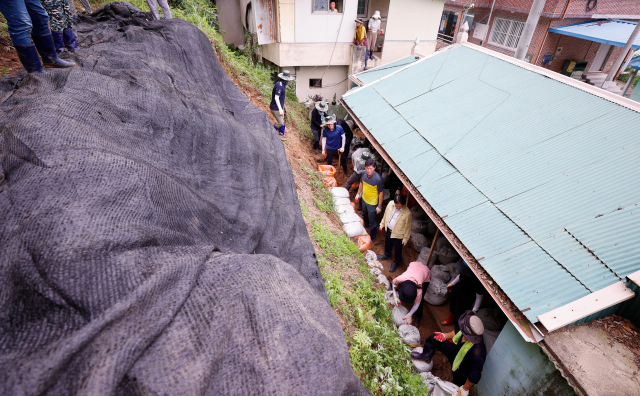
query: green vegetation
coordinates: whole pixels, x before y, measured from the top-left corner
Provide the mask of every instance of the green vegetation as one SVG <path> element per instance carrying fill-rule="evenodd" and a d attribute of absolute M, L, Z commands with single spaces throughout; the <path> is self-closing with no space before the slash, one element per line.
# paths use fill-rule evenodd
<path fill-rule="evenodd" d="M 630 76 L 630 74 L 621 74 L 618 76 L 618 80 L 621 81 L 626 82 L 629 80 Z M 638 81 L 640 81 L 640 75 L 637 75 L 634 79 L 632 85 L 637 87 Z M 634 69 L 632 68 L 627 68 L 625 71 L 630 73 L 634 71 Z"/>
<path fill-rule="evenodd" d="M 333 197 L 325 186 L 323 179 L 324 176 L 308 167 L 304 166 L 306 173 L 310 180 L 309 183 L 310 187 L 313 189 L 314 195 L 314 201 L 319 210 L 326 213 L 334 213 L 334 206 Z"/>

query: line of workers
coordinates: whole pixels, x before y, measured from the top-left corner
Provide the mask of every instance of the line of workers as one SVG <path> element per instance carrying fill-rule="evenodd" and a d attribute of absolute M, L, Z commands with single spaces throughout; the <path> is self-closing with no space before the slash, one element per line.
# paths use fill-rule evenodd
<path fill-rule="evenodd" d="M 387 206 L 378 228 L 377 216 L 381 213 L 384 199 L 384 184 L 381 176 L 376 170 L 376 164 L 368 148 L 359 148 L 352 154 L 353 173 L 349 174 L 346 161 L 353 134 L 349 123 L 327 114 L 328 106 L 326 102 L 318 101 L 312 111 L 311 124 L 314 139 L 313 148 L 317 153 L 322 141 L 322 153 L 326 156 L 328 165 L 332 165 L 334 154 L 341 153 L 340 164 L 348 178 L 344 186 L 349 191 L 355 182 L 359 184 L 355 199 L 362 209 L 364 226 L 368 228 L 371 241 L 375 241 L 378 229 L 385 232 L 384 254 L 377 257 L 380 262 L 391 260 L 395 248 L 394 259 L 388 271 L 394 273 L 402 262 L 402 249 L 410 240 L 412 220 L 411 212 L 407 206 L 407 197 L 398 190 Z M 475 314 L 480 307 L 484 291 L 483 286 L 465 262 L 461 259 L 455 264 L 460 274 L 446 287 L 450 292 L 450 315 L 441 323 L 445 325 L 454 324 L 454 331 L 447 333 L 435 332 L 425 340 L 422 353 L 413 352 L 411 358 L 430 362 L 437 350 L 443 352 L 452 366 L 454 383 L 460 387 L 455 396 L 467 396 L 471 387 L 479 381 L 486 356 L 486 349 L 482 336 L 484 329 L 482 321 Z M 423 315 L 424 297 L 431 279 L 429 267 L 417 261 L 410 263 L 405 272 L 392 280 L 394 296 L 398 305 L 405 304 L 411 307 L 404 319 L 409 324 L 419 326 Z M 284 113 L 286 83 L 294 79 L 287 70 L 279 74 L 273 90 L 270 108 L 276 118 L 275 128 L 283 137 L 285 132 Z"/>

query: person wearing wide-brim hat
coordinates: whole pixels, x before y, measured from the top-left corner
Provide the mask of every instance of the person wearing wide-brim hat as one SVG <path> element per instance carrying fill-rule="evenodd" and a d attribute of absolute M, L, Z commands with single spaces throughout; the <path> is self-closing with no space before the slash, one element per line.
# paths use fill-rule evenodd
<path fill-rule="evenodd" d="M 325 121 L 326 126 L 323 130 L 322 135 L 322 154 L 327 157 L 327 165 L 332 165 L 334 155 L 339 152 L 344 152 L 345 140 L 346 139 L 344 131 L 339 125 L 336 125 L 336 119 L 335 114 L 326 118 Z"/>
<path fill-rule="evenodd" d="M 379 11 L 375 11 L 373 15 L 368 22 L 368 31 L 367 35 L 368 47 L 369 51 L 368 52 L 369 59 L 373 60 L 373 53 L 376 49 L 376 45 L 378 33 L 380 29 L 381 23 L 381 17 Z M 364 55 L 367 56 L 367 54 Z"/>
<path fill-rule="evenodd" d="M 325 122 L 325 118 L 327 118 L 328 104 L 325 100 L 315 102 L 315 107 L 312 111 L 311 118 L 311 124 L 310 126 L 314 137 L 313 148 L 318 154 L 319 144 L 319 140 L 320 142 L 322 128 L 324 127 Z"/>
<path fill-rule="evenodd" d="M 461 388 L 453 396 L 467 396 L 471 387 L 479 382 L 487 354 L 485 345 L 483 340 L 484 326 L 481 319 L 472 311 L 468 309 L 460 318 L 456 324 L 455 331 L 447 333 L 436 332 L 432 334 L 425 340 L 422 353 L 413 351 L 410 358 L 430 363 L 437 350 L 441 351 L 447 358 L 452 365 L 453 377 L 453 382 Z"/>
<path fill-rule="evenodd" d="M 272 93 L 272 100 L 270 104 L 270 108 L 276 120 L 274 127 L 284 138 L 285 132 L 284 113 L 286 85 L 288 81 L 291 81 L 295 79 L 288 70 L 284 70 L 283 72 L 278 74 L 278 80 L 275 84 Z"/>
<path fill-rule="evenodd" d="M 351 44 L 357 46 L 358 51 L 364 47 L 365 57 L 364 56 L 365 64 L 364 70 L 368 69 L 367 68 L 367 45 L 368 47 L 367 35 L 363 20 L 359 18 L 355 19 L 356 25 L 353 43 Z"/>

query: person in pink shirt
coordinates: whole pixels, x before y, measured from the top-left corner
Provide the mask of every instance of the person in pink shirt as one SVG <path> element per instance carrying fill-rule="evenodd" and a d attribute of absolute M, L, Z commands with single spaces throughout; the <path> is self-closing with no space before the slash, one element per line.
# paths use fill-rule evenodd
<path fill-rule="evenodd" d="M 413 303 L 412 308 L 404 318 L 407 324 L 412 324 L 412 316 L 415 312 L 415 319 L 413 323 L 416 327 L 420 325 L 421 317 L 422 319 L 424 301 L 423 296 L 429 286 L 430 278 L 430 272 L 429 268 L 420 262 L 411 262 L 404 273 L 392 280 L 394 296 L 396 295 L 396 286 L 398 298 L 402 303 Z"/>

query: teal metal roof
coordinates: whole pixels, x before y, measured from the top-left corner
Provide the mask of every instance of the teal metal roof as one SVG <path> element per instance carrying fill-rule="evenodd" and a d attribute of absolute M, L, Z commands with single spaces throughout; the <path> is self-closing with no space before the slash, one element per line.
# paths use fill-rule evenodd
<path fill-rule="evenodd" d="M 582 89 L 535 71 L 535 66 L 523 67 L 471 45 L 456 45 L 412 64 L 399 73 L 375 76 L 375 82 L 350 92 L 342 99 L 451 229 L 491 276 L 524 314 L 535 323 L 537 316 L 619 281 L 640 268 L 640 156 L 640 112 L 604 98 Z"/>
<path fill-rule="evenodd" d="M 392 72 L 399 70 L 404 67 L 418 60 L 414 56 L 411 56 L 394 61 L 391 63 L 380 66 L 354 75 L 361 81 L 365 84 L 368 84 L 375 81 Z"/>
<path fill-rule="evenodd" d="M 601 43 L 622 47 L 624 47 L 637 23 L 623 20 L 612 19 L 614 20 L 606 20 L 592 21 L 558 27 L 550 28 L 549 32 L 561 34 Z M 640 36 L 636 38 L 632 47 L 636 49 L 640 48 Z"/>

